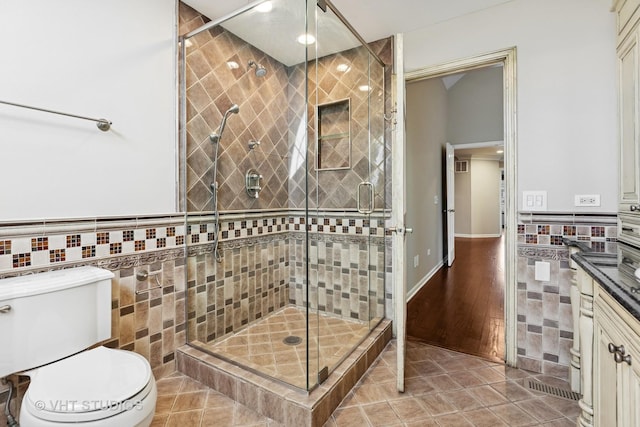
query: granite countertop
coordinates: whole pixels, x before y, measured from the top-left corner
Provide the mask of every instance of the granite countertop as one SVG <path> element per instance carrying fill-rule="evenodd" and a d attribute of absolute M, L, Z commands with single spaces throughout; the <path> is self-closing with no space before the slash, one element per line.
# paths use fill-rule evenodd
<path fill-rule="evenodd" d="M 602 289 L 610 295 L 638 320 L 640 320 L 640 280 L 636 279 L 633 273 L 636 268 L 640 267 L 640 259 L 633 260 L 623 256 L 620 263 L 618 253 L 606 252 L 595 252 L 590 250 L 589 246 L 583 244 L 587 242 L 566 241 L 566 245 L 579 247 L 582 251 L 570 255 L 573 260 L 600 285 Z M 623 243 L 617 243 L 618 248 L 633 251 L 640 251 Z"/>

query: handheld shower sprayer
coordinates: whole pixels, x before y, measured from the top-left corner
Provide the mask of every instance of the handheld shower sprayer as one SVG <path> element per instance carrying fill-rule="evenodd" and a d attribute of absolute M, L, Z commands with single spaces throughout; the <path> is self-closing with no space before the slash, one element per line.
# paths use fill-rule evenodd
<path fill-rule="evenodd" d="M 218 143 L 222 136 L 226 123 L 227 119 L 230 114 L 237 114 L 239 111 L 239 107 L 237 104 L 233 104 L 224 114 L 220 125 L 216 131 L 210 135 L 210 139 L 212 143 Z"/>

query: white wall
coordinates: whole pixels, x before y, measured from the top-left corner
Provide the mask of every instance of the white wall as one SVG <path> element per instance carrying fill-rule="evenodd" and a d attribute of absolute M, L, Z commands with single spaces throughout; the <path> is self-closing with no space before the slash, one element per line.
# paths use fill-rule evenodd
<path fill-rule="evenodd" d="M 486 67 L 465 73 L 463 77 L 448 90 L 448 120 L 447 137 L 449 142 L 454 145 L 459 144 L 504 140 L 503 83 L 503 67 Z"/>
<path fill-rule="evenodd" d="M 414 229 L 413 233 L 407 235 L 407 280 L 407 290 L 409 294 L 423 284 L 426 277 L 443 259 L 442 169 L 443 147 L 446 141 L 447 105 L 447 93 L 440 79 L 430 79 L 408 84 L 406 98 L 406 170 L 407 183 L 406 188 L 406 223 Z M 414 259 L 415 255 L 419 256 L 419 265 L 414 267 Z M 438 204 L 434 203 L 434 197 L 438 198 Z"/>
<path fill-rule="evenodd" d="M 0 51 L 3 57 L 0 73 L 0 100 L 111 120 L 113 124 L 111 131 L 101 133 L 92 122 L 0 105 L 0 145 L 2 149 L 2 180 L 0 186 L 0 220 L 14 219 L 167 213 L 176 211 L 176 173 L 176 0 L 55 0 L 5 0 L 0 3 Z"/>
<path fill-rule="evenodd" d="M 548 211 L 584 211 L 613 212 L 617 211 L 617 171 L 615 17 L 609 10 L 610 0 L 515 0 L 505 4 L 404 34 L 405 70 L 409 71 L 517 46 L 517 129 L 519 210 L 522 190 L 548 190 Z M 577 208 L 573 206 L 573 194 L 601 194 L 601 208 Z"/>
<path fill-rule="evenodd" d="M 500 235 L 500 173 L 499 162 L 494 160 L 471 159 L 470 172 L 471 170 L 471 205 L 472 209 L 471 222 L 472 235 L 488 237 Z"/>

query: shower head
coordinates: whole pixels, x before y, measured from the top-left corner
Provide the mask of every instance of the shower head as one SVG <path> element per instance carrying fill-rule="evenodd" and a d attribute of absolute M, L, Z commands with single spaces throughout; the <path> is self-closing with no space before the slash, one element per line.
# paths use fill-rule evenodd
<path fill-rule="evenodd" d="M 255 67 L 255 75 L 258 77 L 263 77 L 267 74 L 267 70 L 265 67 L 258 63 L 252 60 L 251 59 L 248 63 L 247 71 L 248 70 L 253 67 Z"/>
<path fill-rule="evenodd" d="M 233 104 L 225 113 L 225 117 L 232 113 L 235 114 L 239 113 L 239 107 L 237 104 Z"/>
<path fill-rule="evenodd" d="M 227 119 L 230 114 L 235 114 L 239 113 L 239 107 L 237 104 L 233 104 L 224 114 L 220 125 L 214 133 L 210 135 L 210 139 L 212 143 L 217 143 L 221 139 L 226 123 Z"/>

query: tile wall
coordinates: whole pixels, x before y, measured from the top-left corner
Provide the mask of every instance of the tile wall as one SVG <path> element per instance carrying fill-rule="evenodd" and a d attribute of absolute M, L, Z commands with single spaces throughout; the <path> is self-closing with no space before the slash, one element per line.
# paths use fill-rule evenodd
<path fill-rule="evenodd" d="M 185 229 L 183 216 L 132 218 L 5 223 L 0 225 L 0 278 L 56 269 L 70 268 L 83 265 L 93 265 L 110 270 L 115 274 L 112 284 L 112 338 L 104 344 L 110 347 L 135 351 L 146 357 L 150 362 L 155 374 L 160 377 L 174 370 L 175 348 L 185 343 L 186 331 L 185 310 L 184 249 Z M 147 279 L 138 280 L 135 275 L 143 270 L 151 274 Z M 162 288 L 143 292 L 161 282 Z"/>
<path fill-rule="evenodd" d="M 287 304 L 305 304 L 307 300 L 304 265 L 306 254 L 304 231 L 318 233 L 311 249 L 313 257 L 320 254 L 311 270 L 311 306 L 339 316 L 367 320 L 370 314 L 383 315 L 385 305 L 391 307 L 391 291 L 384 289 L 384 277 L 389 275 L 390 261 L 385 265 L 385 251 L 391 251 L 385 244 L 382 224 L 372 227 L 348 212 L 355 210 L 357 185 L 364 180 L 375 183 L 377 210 L 383 209 L 385 198 L 390 205 L 390 160 L 390 127 L 385 125 L 384 112 L 390 109 L 391 68 L 371 63 L 371 79 L 367 71 L 371 57 L 363 46 L 309 62 L 309 105 L 305 96 L 306 64 L 284 65 L 221 27 L 217 27 L 190 39 L 186 55 L 186 208 L 195 215 L 202 215 L 197 226 L 203 231 L 187 236 L 189 277 L 187 286 L 190 297 L 187 318 L 193 338 L 206 342 L 220 338 Z M 307 149 L 305 140 L 300 145 L 298 127 L 307 124 L 308 140 L 315 141 L 315 104 L 350 98 L 351 164 L 347 170 L 315 171 L 315 142 Z M 213 222 L 207 215 L 213 208 L 211 186 L 215 153 L 208 136 L 218 127 L 225 110 L 233 103 L 239 104 L 240 113 L 229 117 L 224 135 L 218 146 L 218 207 L 221 213 L 221 240 L 222 264 L 214 262 L 212 239 L 209 235 Z M 180 34 L 201 26 L 206 20 L 197 12 L 180 2 Z M 309 187 L 309 204 L 337 211 L 311 220 L 312 224 L 305 224 L 303 217 L 294 210 L 304 207 Z M 251 198 L 246 194 L 244 173 L 251 168 L 262 174 L 260 198 Z M 387 63 L 392 63 L 391 38 L 370 45 Z M 267 75 L 261 79 L 245 68 L 250 59 L 267 67 Z M 373 236 L 372 257 L 359 264 L 363 245 Z M 371 290 L 364 286 L 362 277 L 373 277 Z M 254 140 L 261 141 L 258 147 L 249 150 L 248 143 Z M 348 71 L 337 71 L 338 64 L 350 64 Z M 358 90 L 361 85 L 371 85 L 370 90 Z M 372 134 L 372 154 L 369 153 L 369 139 Z M 321 265 L 329 259 L 338 265 Z M 240 68 L 228 68 L 230 63 L 238 63 Z M 371 297 L 374 302 L 370 308 L 366 301 Z M 373 132 L 367 132 L 370 119 Z"/>
<path fill-rule="evenodd" d="M 570 268 L 568 248 L 561 242 L 564 237 L 590 242 L 594 250 L 611 252 L 615 244 L 617 233 L 617 215 L 544 214 L 540 215 L 528 213 L 519 215 L 518 228 L 518 311 L 517 316 L 518 364 L 520 368 L 568 379 L 570 362 L 570 350 L 573 342 L 573 324 L 571 312 L 570 289 L 573 272 Z M 535 261 L 550 262 L 551 272 L 550 282 L 535 281 Z"/>
<path fill-rule="evenodd" d="M 309 224 L 303 215 L 294 211 L 285 217 L 278 212 L 269 215 L 265 213 L 225 215 L 221 218 L 220 240 L 221 262 L 216 262 L 213 253 L 214 245 L 207 228 L 212 226 L 210 218 L 201 217 L 202 224 L 191 223 L 189 228 L 194 234 L 187 235 L 188 296 L 187 319 L 191 339 L 207 343 L 244 328 L 250 323 L 288 304 L 306 306 L 306 229 L 310 234 L 311 261 L 310 270 L 311 281 L 310 307 L 336 316 L 363 321 L 385 317 L 385 308 L 391 306 L 391 292 L 385 292 L 385 275 L 388 282 L 391 260 L 385 252 L 390 253 L 390 242 L 385 238 L 382 218 L 365 219 L 353 217 L 345 221 L 341 216 L 312 217 Z"/>

